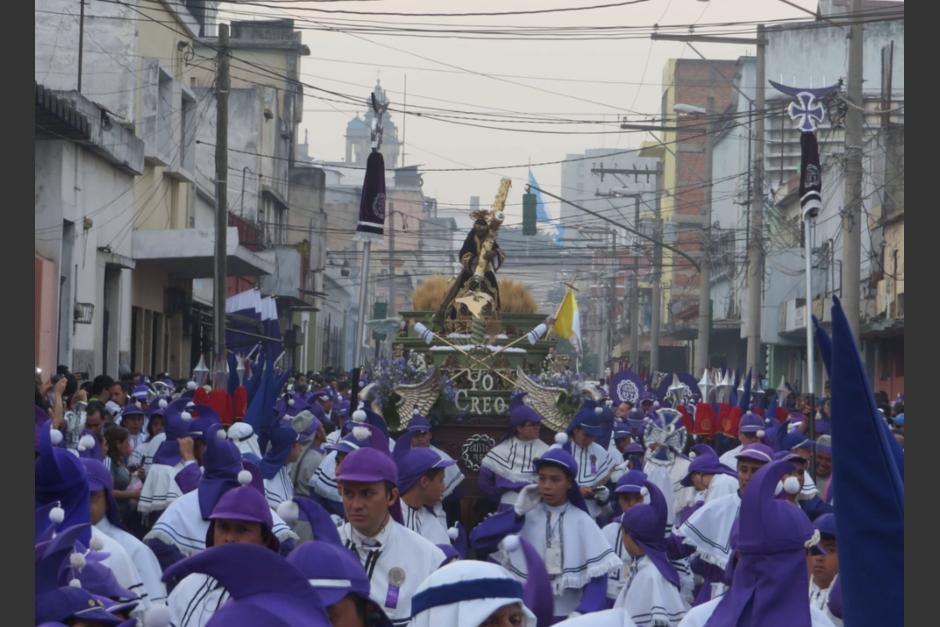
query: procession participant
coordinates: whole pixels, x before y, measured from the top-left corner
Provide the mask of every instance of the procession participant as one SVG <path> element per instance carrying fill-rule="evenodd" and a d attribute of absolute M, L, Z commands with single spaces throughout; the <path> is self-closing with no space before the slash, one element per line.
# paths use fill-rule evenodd
<path fill-rule="evenodd" d="M 683 486 L 681 481 L 687 474 L 690 460 L 682 454 L 688 435 L 682 420 L 682 414 L 677 410 L 669 408 L 657 409 L 647 423 L 644 439 L 647 452 L 644 458 L 643 470 L 651 482 L 661 489 L 667 504 L 667 532 L 671 531 L 674 525 L 675 514 L 693 502 L 695 492 L 693 488 Z"/>
<path fill-rule="evenodd" d="M 612 459 L 616 462 L 611 472 L 611 480 L 616 482 L 630 469 L 628 463 L 628 454 L 624 452 L 633 445 L 633 438 L 630 426 L 625 422 L 620 422 L 615 425 L 612 436 L 612 441 L 616 455 L 612 455 Z M 630 450 L 636 450 L 636 447 Z"/>
<path fill-rule="evenodd" d="M 370 440 L 371 432 L 368 427 L 360 425 L 353 428 L 351 432 L 336 444 L 325 446 L 329 450 L 311 479 L 309 484 L 312 490 L 311 497 L 331 513 L 341 518 L 345 515 L 337 478 L 337 473 L 344 458 L 350 453 L 361 448 L 370 446 Z"/>
<path fill-rule="evenodd" d="M 639 504 L 626 511 L 620 520 L 623 530 L 622 541 L 632 559 L 625 582 L 614 604 L 614 608 L 623 608 L 638 627 L 675 627 L 688 610 L 688 606 L 680 594 L 680 582 L 679 575 L 666 555 L 665 532 L 668 509 L 661 491 L 648 480 L 644 482 L 650 504 Z"/>
<path fill-rule="evenodd" d="M 166 436 L 165 431 L 165 410 L 169 402 L 163 398 L 157 398 L 152 401 L 145 410 L 145 421 L 143 429 L 145 435 L 144 439 L 134 450 L 129 461 L 130 467 L 142 467 L 145 473 L 149 470 L 153 462 L 153 457 L 161 444 L 165 441 Z"/>
<path fill-rule="evenodd" d="M 153 551 L 139 539 L 126 531 L 123 526 L 113 495 L 113 478 L 104 465 L 96 460 L 84 459 L 83 463 L 86 470 L 90 493 L 90 503 L 91 523 L 104 534 L 120 544 L 135 565 L 142 581 L 142 589 L 133 592 L 149 599 L 151 603 L 164 603 L 166 598 L 166 589 L 161 579 L 163 570 Z"/>
<path fill-rule="evenodd" d="M 396 448 L 400 445 L 404 444 L 404 440 L 409 439 L 411 448 L 431 448 L 441 459 L 455 462 L 445 467 L 443 500 L 446 500 L 455 495 L 455 491 L 465 478 L 454 460 L 445 452 L 432 444 L 432 427 L 430 421 L 425 417 L 420 415 L 416 410 L 406 429 L 406 433 L 400 437 L 396 443 Z"/>
<path fill-rule="evenodd" d="M 258 441 L 258 437 L 255 433 L 252 425 L 244 421 L 237 421 L 227 429 L 227 437 L 233 442 L 243 456 L 256 464 L 260 462 L 262 455 Z"/>
<path fill-rule="evenodd" d="M 643 438 L 646 427 L 649 421 L 645 412 L 639 409 L 633 409 L 627 414 L 626 423 L 631 433 L 633 440 L 638 442 Z"/>
<path fill-rule="evenodd" d="M 695 446 L 689 454 L 692 458 L 687 475 L 681 481 L 683 486 L 695 488 L 696 492 L 694 504 L 678 515 L 679 525 L 691 514 L 691 508 L 696 508 L 705 503 L 735 492 L 739 489 L 739 484 L 733 472 L 720 462 L 718 456 L 709 445 L 700 444 Z"/>
<path fill-rule="evenodd" d="M 291 465 L 290 476 L 295 495 L 310 496 L 310 488 L 309 483 L 325 457 L 325 452 L 321 448 L 326 439 L 322 424 L 311 412 L 304 410 L 290 420 L 291 427 L 298 433 L 301 450 L 298 460 Z"/>
<path fill-rule="evenodd" d="M 287 559 L 308 581 L 320 598 L 328 613 L 331 624 L 346 627 L 391 627 L 392 623 L 378 604 L 370 598 L 370 581 L 362 565 L 350 551 L 341 545 L 317 540 L 300 545 L 289 554 Z"/>
<path fill-rule="evenodd" d="M 602 434 L 601 420 L 604 409 L 591 399 L 584 402 L 566 430 L 568 437 L 563 447 L 570 453 L 576 462 L 577 472 L 575 481 L 586 504 L 588 513 L 592 518 L 596 519 L 609 498 L 609 491 L 605 486 L 609 479 L 614 463 L 606 449 L 594 440 Z"/>
<path fill-rule="evenodd" d="M 430 448 L 413 448 L 403 455 L 396 457 L 399 478 L 397 486 L 401 497 L 403 524 L 408 528 L 437 545 L 451 543 L 447 527 L 435 513 L 435 507 L 439 506 L 443 497 L 445 469 L 455 464 L 454 460 L 442 458 Z"/>
<path fill-rule="evenodd" d="M 496 564 L 473 560 L 465 560 L 449 564 L 435 571 L 421 583 L 413 599 L 414 614 L 409 627 L 467 626 L 480 627 L 534 627 L 538 624 L 542 624 L 524 602 L 524 587 L 504 568 Z"/>
<path fill-rule="evenodd" d="M 500 540 L 510 533 L 517 533 L 535 547 L 544 561 L 551 580 L 555 617 L 566 617 L 575 611 L 583 613 L 604 609 L 606 605 L 607 577 L 611 571 L 622 567 L 622 562 L 616 555 L 601 530 L 587 512 L 582 494 L 577 484 L 578 464 L 569 452 L 562 447 L 568 440 L 564 433 L 559 433 L 553 446 L 534 463 L 538 476 L 538 484 L 523 487 L 513 508 L 485 519 L 471 533 L 471 543 L 477 550 L 494 551 Z M 507 569 L 522 580 L 528 572 L 517 556 L 501 554 L 497 556 Z"/>
<path fill-rule="evenodd" d="M 704 581 L 696 597 L 696 603 L 701 603 L 721 594 L 725 589 L 725 572 L 731 553 L 730 540 L 732 527 L 740 509 L 742 496 L 750 480 L 759 469 L 773 460 L 773 451 L 765 444 L 747 444 L 738 455 L 738 490 L 709 502 L 691 514 L 687 520 L 678 527 L 668 541 L 671 558 L 675 559 L 695 553 L 700 562 L 695 569 Z"/>
<path fill-rule="evenodd" d="M 735 470 L 737 465 L 737 461 L 736 457 L 745 445 L 758 443 L 762 441 L 766 433 L 765 428 L 765 420 L 755 413 L 748 411 L 740 419 L 738 430 L 738 435 L 739 445 L 725 452 L 719 457 L 719 461 L 729 469 Z"/>
<path fill-rule="evenodd" d="M 539 432 L 543 417 L 524 402 L 524 393 L 513 397 L 509 406 L 510 428 L 504 438 L 489 450 L 481 462 L 478 480 L 478 486 L 482 494 L 499 503 L 499 511 L 510 510 L 522 488 L 537 481 L 537 475 L 533 462 L 548 450 L 548 445 L 539 439 Z"/>
<path fill-rule="evenodd" d="M 183 579 L 171 595 L 184 586 L 195 589 L 191 604 L 182 608 L 183 621 L 174 620 L 174 626 L 201 625 L 216 627 L 328 627 L 330 622 L 321 600 L 305 577 L 295 568 L 257 539 L 266 533 L 264 526 L 253 519 L 257 514 L 234 508 L 225 514 L 235 518 L 215 520 L 217 528 L 229 528 L 216 534 L 216 546 L 175 565 L 165 573 L 168 579 Z M 258 504 L 264 506 L 264 499 L 258 494 Z"/>
<path fill-rule="evenodd" d="M 623 563 L 623 567 L 610 572 L 607 581 L 607 592 L 608 606 L 612 607 L 624 584 L 626 572 L 633 559 L 623 542 L 623 528 L 619 517 L 633 506 L 644 503 L 644 498 L 648 493 L 644 486 L 647 477 L 639 470 L 631 470 L 623 474 L 618 481 L 614 490 L 614 494 L 616 501 L 615 520 L 603 527 L 602 532 L 617 556 Z"/>
<path fill-rule="evenodd" d="M 799 505 L 798 499 L 803 489 L 803 484 L 805 472 L 806 459 L 795 453 L 785 450 L 775 452 L 774 457 L 774 461 L 785 461 L 790 462 L 793 466 L 793 471 L 785 475 L 782 481 L 790 481 L 785 484 L 787 491 L 779 496 L 792 503 Z"/>
<path fill-rule="evenodd" d="M 346 547 L 354 551 L 370 577 L 370 597 L 380 605 L 396 626 L 407 625 L 411 615 L 411 598 L 420 583 L 444 561 L 444 554 L 433 543 L 407 528 L 391 516 L 393 512 L 400 518 L 398 483 L 398 471 L 392 458 L 380 450 L 364 447 L 349 453 L 342 461 L 337 474 L 347 522 L 340 527 L 340 537 Z"/>
<path fill-rule="evenodd" d="M 827 615 L 837 627 L 842 627 L 842 620 L 834 615 L 829 609 L 829 604 L 833 589 L 838 579 L 839 566 L 837 542 L 837 531 L 834 514 L 824 514 L 815 519 L 813 524 L 820 534 L 820 542 L 811 551 L 810 563 L 811 571 L 809 594 L 811 606 L 817 608 Z"/>
<path fill-rule="evenodd" d="M 154 453 L 153 461 L 147 472 L 138 502 L 137 510 L 151 520 L 156 519 L 170 504 L 185 492 L 176 482 L 176 475 L 187 466 L 196 463 L 196 447 L 189 433 L 193 415 L 185 408 L 187 401 L 182 398 L 169 404 L 164 410 L 165 426 L 165 438 Z"/>
<path fill-rule="evenodd" d="M 291 478 L 288 465 L 294 463 L 299 459 L 302 448 L 298 433 L 292 427 L 278 427 L 271 433 L 268 449 L 259 465 L 264 481 L 265 495 L 271 507 L 276 508 L 281 502 L 291 500 L 294 494 Z"/>
<path fill-rule="evenodd" d="M 816 442 L 815 479 L 816 486 L 821 499 L 828 503 L 832 503 L 831 485 L 832 473 L 832 447 L 830 435 L 820 435 Z"/>
<path fill-rule="evenodd" d="M 197 488 L 179 497 L 164 511 L 143 540 L 153 550 L 164 569 L 170 565 L 205 548 L 205 537 L 210 525 L 210 515 L 225 493 L 250 483 L 263 496 L 264 488 L 260 474 L 255 478 L 237 449 L 228 439 L 220 435 L 226 433 L 220 425 L 212 425 L 207 434 L 207 446 L 204 457 L 205 467 L 197 483 Z M 297 537 L 275 513 L 273 519 L 273 532 L 286 553 Z"/>
<path fill-rule="evenodd" d="M 731 575 L 731 586 L 724 595 L 692 608 L 680 623 L 679 627 L 719 627 L 729 625 L 744 627 L 833 627 L 832 622 L 819 610 L 811 606 L 806 593 L 809 583 L 806 553 L 818 540 L 819 536 L 802 511 L 775 497 L 776 487 L 784 475 L 794 468 L 786 461 L 769 463 L 756 471 L 749 485 L 743 492 L 740 514 L 734 541 L 736 558 Z"/>
<path fill-rule="evenodd" d="M 91 523 L 90 488 L 83 462 L 72 453 L 53 445 L 53 437 L 61 444 L 61 432 L 51 430 L 51 420 L 40 434 L 39 454 L 35 464 L 35 534 L 40 537 L 55 530 L 50 527 L 58 525 L 62 528 L 85 524 L 90 526 L 83 529 L 78 538 L 83 544 L 97 551 L 105 551 L 109 556 L 101 562 L 112 570 L 119 584 L 126 589 L 136 591 L 142 587 L 142 580 L 138 570 L 122 546 Z M 145 600 L 143 609 L 149 608 L 149 601 Z"/>
<path fill-rule="evenodd" d="M 140 446 L 147 440 L 147 433 L 143 430 L 145 411 L 144 406 L 136 403 L 129 403 L 122 413 L 121 426 L 127 430 L 129 435 L 132 450 L 136 450 Z M 132 453 L 128 461 L 129 465 L 137 459 Z M 132 464 L 132 467 L 140 466 L 139 462 Z"/>
<path fill-rule="evenodd" d="M 797 461 L 803 472 L 802 483 L 802 487 L 798 498 L 801 503 L 807 501 L 814 499 L 818 495 L 818 491 L 815 482 L 809 472 L 808 465 L 809 461 L 812 456 L 812 448 L 815 443 L 800 432 L 794 432 L 787 435 L 783 438 L 781 450 L 786 451 L 798 455 L 801 459 Z"/>
<path fill-rule="evenodd" d="M 337 529 L 337 520 L 341 523 L 343 519 L 336 519 L 324 508 L 320 504 L 309 498 L 296 496 L 292 500 L 282 502 L 276 510 L 277 514 L 298 538 L 297 545 L 313 540 L 329 542 L 338 545 L 342 545 Z"/>

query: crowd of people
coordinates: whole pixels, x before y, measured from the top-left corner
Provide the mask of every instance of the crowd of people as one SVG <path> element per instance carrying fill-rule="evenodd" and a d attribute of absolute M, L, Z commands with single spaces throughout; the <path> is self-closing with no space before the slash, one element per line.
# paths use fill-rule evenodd
<path fill-rule="evenodd" d="M 699 409 L 646 393 L 633 403 L 587 396 L 566 430 L 545 443 L 543 417 L 518 393 L 511 399 L 504 437 L 483 457 L 476 483 L 491 513 L 469 530 L 460 523 L 465 477 L 455 460 L 433 445 L 434 417 L 415 414 L 395 433 L 372 404 L 352 397 L 354 385 L 343 372 L 297 374 L 276 371 L 263 356 L 215 385 L 128 373 L 118 381 L 104 375 L 83 382 L 66 368 L 36 382 L 36 625 L 222 626 L 226 625 L 447 626 L 571 625 L 665 627 L 776 625 L 826 627 L 843 623 L 829 402 L 809 405 L 793 394 L 778 408 L 745 400 L 735 437 L 699 431 L 691 419 Z M 903 448 L 903 398 L 879 409 L 885 427 Z M 810 440 L 809 411 L 816 413 Z"/>

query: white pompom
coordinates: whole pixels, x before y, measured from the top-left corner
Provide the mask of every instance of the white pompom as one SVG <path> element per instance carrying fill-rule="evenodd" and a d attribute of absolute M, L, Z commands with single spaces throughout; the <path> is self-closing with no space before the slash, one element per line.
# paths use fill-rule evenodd
<path fill-rule="evenodd" d="M 287 392 L 292 392 L 294 391 L 294 387 L 293 384 L 289 384 L 287 387 Z"/>
<path fill-rule="evenodd" d="M 70 566 L 74 569 L 80 570 L 85 566 L 86 562 L 85 556 L 82 553 L 74 552 L 70 554 L 69 559 Z"/>
<path fill-rule="evenodd" d="M 352 420 L 355 422 L 365 422 L 367 419 L 367 415 L 362 409 L 358 409 L 352 413 Z"/>
<path fill-rule="evenodd" d="M 78 445 L 78 451 L 83 451 L 92 449 L 95 445 L 95 441 L 94 437 L 88 434 L 84 434 L 79 440 Z"/>
<path fill-rule="evenodd" d="M 187 390 L 194 390 L 198 387 L 195 381 L 188 381 L 187 384 Z"/>
<path fill-rule="evenodd" d="M 506 536 L 502 542 L 502 545 L 505 552 L 512 552 L 520 549 L 521 545 L 519 535 L 511 534 Z"/>
<path fill-rule="evenodd" d="M 104 545 L 101 539 L 96 536 L 92 536 L 89 543 L 89 548 L 93 551 L 100 551 L 104 549 Z"/>
<path fill-rule="evenodd" d="M 797 494 L 800 491 L 801 487 L 800 481 L 796 477 L 790 476 L 783 481 L 783 488 L 788 494 L 793 495 Z"/>
<path fill-rule="evenodd" d="M 601 415 L 603 412 L 603 408 L 598 406 L 599 407 L 595 407 L 594 411 L 596 415 Z"/>
<path fill-rule="evenodd" d="M 75 578 L 69 581 L 69 586 L 71 587 L 78 588 L 82 588 L 81 583 L 79 579 Z"/>
<path fill-rule="evenodd" d="M 57 446 L 62 443 L 63 438 L 63 434 L 57 429 L 50 429 L 50 439 L 53 446 Z"/>
<path fill-rule="evenodd" d="M 165 399 L 161 398 L 158 402 L 158 406 L 162 409 L 164 409 L 167 407 L 168 403 Z"/>
<path fill-rule="evenodd" d="M 292 398 L 288 400 L 287 404 L 291 407 L 295 406 L 295 400 Z"/>
<path fill-rule="evenodd" d="M 450 527 L 447 532 L 449 537 L 451 541 L 456 541 L 459 536 L 459 531 L 457 527 Z"/>
<path fill-rule="evenodd" d="M 186 409 L 190 409 L 194 407 L 195 407 L 195 403 L 191 401 L 190 401 L 185 405 Z"/>
<path fill-rule="evenodd" d="M 192 420 L 192 416 L 190 412 L 186 411 L 182 411 L 180 415 L 180 418 L 184 421 L 188 422 Z"/>
<path fill-rule="evenodd" d="M 237 479 L 240 485 L 248 485 L 252 483 L 253 478 L 251 472 L 247 470 L 240 470 L 237 476 Z"/>
<path fill-rule="evenodd" d="M 371 431 L 367 427 L 361 426 L 357 426 L 352 429 L 352 434 L 355 439 L 360 441 L 364 441 L 369 439 L 371 435 Z"/>
<path fill-rule="evenodd" d="M 641 496 L 645 498 L 649 496 L 649 491 L 647 487 L 646 486 L 642 486 L 640 490 L 640 492 Z"/>
<path fill-rule="evenodd" d="M 227 438 L 227 434 L 225 430 L 220 428 L 216 433 L 216 436 L 221 440 L 226 440 Z"/>
<path fill-rule="evenodd" d="M 65 516 L 65 512 L 63 508 L 59 506 L 56 506 L 51 509 L 48 516 L 51 523 L 56 524 L 61 524 L 64 520 Z"/>
<path fill-rule="evenodd" d="M 413 416 L 420 416 L 420 413 L 417 407 L 413 409 Z"/>
<path fill-rule="evenodd" d="M 563 445 L 568 442 L 568 437 L 567 433 L 563 432 L 559 432 L 554 436 L 554 440 L 556 444 Z"/>
<path fill-rule="evenodd" d="M 695 459 L 696 455 L 697 455 L 695 451 L 690 451 L 688 456 L 690 460 L 693 459 Z"/>
<path fill-rule="evenodd" d="M 765 431 L 761 429 L 762 430 L 758 430 L 755 435 L 756 435 L 757 438 L 761 439 L 765 437 Z"/>
<path fill-rule="evenodd" d="M 783 489 L 783 482 L 779 480 L 775 487 L 774 494 L 774 496 L 779 496 Z"/>
<path fill-rule="evenodd" d="M 299 519 L 299 506 L 292 500 L 282 501 L 278 506 L 276 510 L 279 517 L 288 525 L 292 525 Z"/>
<path fill-rule="evenodd" d="M 165 605 L 161 604 L 153 604 L 146 612 L 143 622 L 143 627 L 169 627 L 171 619 L 170 609 Z"/>

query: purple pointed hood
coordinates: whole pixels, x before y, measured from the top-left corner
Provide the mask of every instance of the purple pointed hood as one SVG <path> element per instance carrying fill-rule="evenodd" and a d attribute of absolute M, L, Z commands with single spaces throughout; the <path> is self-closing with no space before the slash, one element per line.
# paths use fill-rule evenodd
<path fill-rule="evenodd" d="M 271 509 L 262 493 L 254 485 L 241 485 L 224 493 L 219 500 L 209 517 L 210 522 L 205 539 L 206 547 L 212 546 L 214 541 L 214 521 L 221 519 L 260 523 L 268 532 L 268 548 L 276 552 L 279 548 L 280 543 L 273 533 L 273 518 Z"/>
<path fill-rule="evenodd" d="M 679 576 L 666 554 L 665 533 L 668 511 L 665 499 L 659 488 L 647 480 L 644 485 L 650 500 L 650 504 L 639 504 L 626 511 L 621 518 L 621 525 L 625 533 L 645 551 L 646 555 L 653 563 L 662 576 L 674 586 L 679 587 Z"/>
<path fill-rule="evenodd" d="M 775 498 L 775 488 L 783 475 L 793 471 L 793 465 L 785 461 L 774 461 L 758 470 L 744 491 L 738 522 L 736 549 L 738 560 L 733 569 L 731 587 L 721 600 L 706 625 L 712 627 L 727 625 L 774 627 L 810 627 L 812 623 L 806 591 L 809 585 L 805 550 L 818 539 L 818 534 L 803 511 L 789 502 Z"/>
<path fill-rule="evenodd" d="M 542 423 L 544 419 L 542 415 L 524 402 L 526 393 L 522 393 L 514 395 L 510 402 L 509 408 L 510 418 L 510 424 L 513 431 L 517 427 L 526 422 Z"/>
<path fill-rule="evenodd" d="M 554 620 L 554 607 L 551 580 L 544 562 L 539 553 L 531 543 L 521 536 L 510 536 L 503 540 L 503 547 L 506 552 L 521 550 L 524 556 L 526 565 L 526 578 L 523 588 L 523 602 L 537 618 L 539 625 L 550 625 Z"/>
<path fill-rule="evenodd" d="M 83 463 L 79 458 L 66 450 L 51 446 L 51 421 L 43 426 L 40 434 L 39 455 L 35 463 L 35 504 L 37 511 L 35 518 L 35 534 L 40 535 L 52 524 L 48 516 L 48 510 L 40 508 L 51 503 L 59 503 L 66 513 L 62 526 L 67 527 L 90 522 L 90 511 L 89 488 Z M 84 531 L 79 539 L 86 544 L 90 541 L 91 532 L 89 528 Z"/>
<path fill-rule="evenodd" d="M 400 494 L 404 494 L 415 485 L 422 475 L 434 469 L 442 469 L 454 465 L 455 461 L 451 459 L 444 459 L 437 453 L 429 448 L 416 448 L 408 451 L 408 453 L 396 459 L 399 476 L 398 486 Z"/>
<path fill-rule="evenodd" d="M 255 627 L 262 624 L 271 627 L 329 627 L 330 622 L 320 598 L 308 581 L 294 566 L 274 552 L 259 546 L 233 543 L 207 549 L 168 568 L 164 576 L 164 581 L 177 580 L 191 573 L 202 573 L 217 579 L 233 599 L 215 612 L 208 625 L 212 627 Z"/>
<path fill-rule="evenodd" d="M 293 446 L 298 440 L 299 434 L 290 427 L 279 427 L 273 431 L 268 449 L 260 463 L 260 467 L 263 477 L 269 480 L 274 478 L 286 463 Z"/>
<path fill-rule="evenodd" d="M 240 452 L 236 445 L 227 438 L 224 430 L 220 424 L 212 424 L 205 435 L 206 448 L 203 454 L 203 472 L 197 488 L 200 510 L 203 520 L 208 520 L 214 508 L 224 493 L 239 486 L 237 477 L 242 468 L 242 461 Z"/>
<path fill-rule="evenodd" d="M 164 432 L 166 436 L 165 442 L 161 443 L 154 455 L 153 463 L 170 466 L 174 466 L 182 460 L 179 450 L 177 439 L 189 436 L 192 420 L 192 415 L 187 409 L 188 399 L 181 398 L 169 404 L 164 410 L 165 428 Z"/>
<path fill-rule="evenodd" d="M 336 544 L 341 546 L 342 542 L 336 526 L 327 510 L 321 505 L 310 498 L 295 496 L 293 502 L 298 506 L 298 518 L 306 521 L 310 526 L 315 540 L 320 542 Z"/>
<path fill-rule="evenodd" d="M 113 495 L 113 477 L 110 471 L 106 468 L 102 462 L 96 459 L 82 458 L 82 463 L 85 469 L 90 493 L 103 491 L 107 502 L 106 511 L 106 516 L 110 523 L 119 528 L 124 529 L 117 503 Z"/>

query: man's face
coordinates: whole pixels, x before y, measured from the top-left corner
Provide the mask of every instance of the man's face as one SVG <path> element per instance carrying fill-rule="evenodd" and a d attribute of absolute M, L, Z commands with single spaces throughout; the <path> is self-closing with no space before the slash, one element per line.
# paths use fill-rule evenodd
<path fill-rule="evenodd" d="M 839 569 L 837 546 L 836 539 L 826 536 L 821 539 L 820 544 L 822 548 L 826 551 L 826 555 L 814 555 L 810 556 L 812 577 L 815 583 L 822 588 L 828 588 L 832 582 Z"/>
<path fill-rule="evenodd" d="M 643 503 L 643 496 L 638 493 L 618 493 L 618 502 L 622 511 L 626 511 L 636 505 Z"/>
<path fill-rule="evenodd" d="M 431 431 L 425 431 L 423 432 L 416 432 L 412 437 L 411 443 L 413 448 L 426 448 L 430 446 L 431 440 Z"/>
<path fill-rule="evenodd" d="M 826 478 L 830 476 L 832 471 L 832 458 L 830 453 L 822 453 L 817 451 L 816 458 L 816 473 L 818 477 Z"/>
<path fill-rule="evenodd" d="M 260 546 L 266 546 L 263 536 L 261 523 L 237 520 L 218 519 L 214 521 L 213 530 L 213 545 L 218 546 L 229 543 L 254 544 Z"/>
<path fill-rule="evenodd" d="M 615 442 L 617 448 L 622 454 L 626 448 L 632 443 L 632 436 L 625 436 L 618 439 Z"/>
<path fill-rule="evenodd" d="M 747 485 L 753 476 L 765 463 L 747 459 L 739 459 L 738 462 L 737 468 L 739 484 L 739 490 L 742 496 Z"/>
<path fill-rule="evenodd" d="M 623 402 L 619 404 L 615 415 L 620 418 L 626 418 L 632 408 L 630 404 L 626 402 Z"/>
<path fill-rule="evenodd" d="M 744 445 L 758 443 L 760 440 L 755 433 L 739 432 L 739 441 Z"/>
<path fill-rule="evenodd" d="M 585 430 L 580 427 L 575 427 L 572 433 L 574 442 L 579 446 L 583 448 L 589 447 L 595 440 L 594 436 L 588 434 Z"/>
<path fill-rule="evenodd" d="M 487 231 L 487 227 L 486 224 L 475 223 L 473 228 L 476 235 L 481 236 L 485 235 Z"/>
<path fill-rule="evenodd" d="M 389 515 L 389 509 L 394 503 L 399 494 L 396 487 L 388 491 L 385 482 L 365 483 L 340 481 L 340 493 L 342 497 L 346 518 L 359 533 L 371 537 L 377 535 L 387 522 Z"/>
<path fill-rule="evenodd" d="M 324 411 L 329 412 L 333 409 L 333 402 L 332 398 L 327 398 L 326 400 L 322 399 L 319 401 Z"/>
<path fill-rule="evenodd" d="M 439 469 L 429 477 L 425 476 L 419 479 L 423 494 L 423 499 L 425 506 L 432 507 L 442 500 L 445 487 L 444 480 L 444 473 L 443 469 Z"/>
<path fill-rule="evenodd" d="M 101 491 L 90 492 L 91 523 L 95 524 L 104 518 L 107 512 L 107 505 L 106 492 L 102 489 Z"/>
<path fill-rule="evenodd" d="M 151 416 L 148 425 L 148 429 L 154 436 L 160 433 L 163 433 L 165 429 L 165 420 L 163 416 L 157 415 Z"/>
<path fill-rule="evenodd" d="M 110 399 L 122 407 L 126 404 L 127 400 L 127 396 L 124 392 L 123 387 L 119 384 L 114 384 L 109 389 L 110 395 Z"/>
<path fill-rule="evenodd" d="M 714 475 L 712 474 L 706 474 L 697 472 L 692 474 L 691 478 L 693 486 L 696 491 L 703 491 L 707 489 Z"/>
<path fill-rule="evenodd" d="M 562 468 L 553 465 L 545 464 L 538 469 L 538 487 L 540 496 L 543 502 L 550 506 L 556 506 L 561 505 L 567 501 L 567 495 L 568 491 L 572 486 L 572 481 Z"/>
<path fill-rule="evenodd" d="M 96 435 L 100 436 L 103 422 L 104 422 L 103 417 L 99 411 L 95 410 L 86 414 L 86 419 L 85 428 Z"/>
<path fill-rule="evenodd" d="M 128 430 L 131 435 L 136 435 L 140 433 L 143 425 L 143 416 L 138 414 L 133 414 L 122 417 L 122 426 Z"/>
<path fill-rule="evenodd" d="M 623 533 L 623 543 L 624 547 L 631 556 L 638 557 L 645 555 L 645 550 L 634 541 L 628 533 Z"/>
<path fill-rule="evenodd" d="M 539 437 L 540 424 L 536 422 L 527 421 L 517 426 L 517 435 L 520 440 L 525 441 L 533 441 Z"/>
<path fill-rule="evenodd" d="M 295 381 L 295 388 L 301 389 L 305 389 L 307 385 L 307 381 L 305 375 L 298 375 Z"/>
<path fill-rule="evenodd" d="M 494 612 L 485 620 L 481 623 L 479 627 L 517 627 L 523 625 L 525 621 L 524 613 L 519 603 L 514 603 L 500 608 Z"/>
<path fill-rule="evenodd" d="M 355 601 L 351 595 L 348 595 L 333 605 L 328 607 L 327 610 L 332 627 L 366 627 L 364 622 L 357 609 Z"/>

